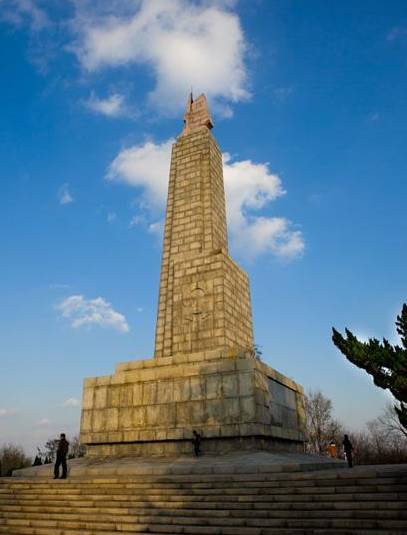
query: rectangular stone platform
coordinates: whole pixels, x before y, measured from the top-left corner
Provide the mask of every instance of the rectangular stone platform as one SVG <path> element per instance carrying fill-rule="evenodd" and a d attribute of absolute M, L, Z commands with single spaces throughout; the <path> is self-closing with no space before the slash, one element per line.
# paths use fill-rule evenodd
<path fill-rule="evenodd" d="M 213 350 L 185 355 L 118 364 L 114 375 L 85 379 L 81 428 L 81 442 L 88 445 L 88 455 L 114 456 L 119 455 L 172 455 L 191 451 L 192 429 L 198 430 L 204 436 L 205 452 L 223 453 L 231 450 L 258 449 L 293 451 L 302 451 L 304 413 L 302 387 L 258 360 L 249 352 L 234 354 L 226 350 Z"/>

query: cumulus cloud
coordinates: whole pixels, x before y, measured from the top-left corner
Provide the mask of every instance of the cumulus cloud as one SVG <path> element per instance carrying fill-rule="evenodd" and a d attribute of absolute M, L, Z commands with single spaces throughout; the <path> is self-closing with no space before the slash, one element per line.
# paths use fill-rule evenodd
<path fill-rule="evenodd" d="M 268 163 L 255 163 L 250 160 L 233 161 L 227 152 L 223 155 L 224 163 L 224 179 L 228 222 L 233 246 L 246 256 L 253 257 L 268 251 L 280 257 L 288 259 L 302 255 L 305 245 L 301 231 L 294 229 L 290 221 L 282 217 L 266 217 L 253 214 L 262 210 L 272 201 L 286 193 L 278 176 L 270 172 Z"/>
<path fill-rule="evenodd" d="M 13 416 L 18 413 L 17 409 L 9 408 L 0 408 L 0 417 L 4 417 Z"/>
<path fill-rule="evenodd" d="M 77 399 L 72 397 L 65 400 L 63 405 L 65 406 L 63 407 L 79 407 L 80 405 L 80 401 Z"/>
<path fill-rule="evenodd" d="M 88 100 L 84 102 L 85 106 L 94 113 L 103 115 L 107 117 L 114 118 L 125 117 L 123 116 L 131 115 L 125 103 L 125 97 L 118 93 L 114 93 L 106 98 L 99 98 L 92 92 Z"/>
<path fill-rule="evenodd" d="M 61 312 L 62 316 L 70 320 L 72 327 L 77 328 L 87 325 L 89 326 L 96 325 L 103 327 L 109 327 L 126 334 L 130 330 L 126 319 L 124 315 L 114 310 L 110 303 L 101 297 L 93 299 L 87 299 L 82 295 L 72 295 L 57 305 L 57 309 Z"/>
<path fill-rule="evenodd" d="M 69 185 L 68 183 L 64 183 L 60 188 L 58 191 L 58 198 L 60 205 L 65 205 L 74 202 L 74 199 L 69 190 Z"/>
<path fill-rule="evenodd" d="M 227 207 L 228 227 L 233 247 L 246 257 L 254 257 L 262 253 L 269 252 L 279 257 L 289 259 L 302 255 L 305 245 L 302 233 L 286 218 L 265 216 L 262 212 L 274 200 L 286 193 L 278 176 L 270 172 L 269 164 L 252 162 L 251 160 L 233 161 L 230 154 L 224 153 L 224 176 Z M 122 150 L 108 168 L 107 180 L 124 182 L 132 186 L 138 187 L 151 206 L 158 207 L 163 211 L 167 194 L 168 176 L 173 138 L 160 144 L 156 144 L 151 141 Z M 149 226 L 149 232 L 162 232 L 162 224 L 153 221 Z M 145 222 L 143 216 L 134 216 L 130 226 Z"/>
<path fill-rule="evenodd" d="M 50 424 L 50 420 L 47 418 L 43 418 L 37 422 L 37 426 L 42 427 L 48 427 Z"/>
<path fill-rule="evenodd" d="M 117 181 L 126 183 L 132 186 L 141 188 L 147 204 L 151 207 L 162 209 L 164 207 L 168 188 L 168 179 L 170 159 L 172 144 L 176 141 L 172 138 L 161 144 L 156 144 L 150 141 L 140 145 L 136 145 L 122 150 L 110 165 L 106 178 L 110 181 Z"/>
<path fill-rule="evenodd" d="M 50 21 L 45 10 L 40 6 L 41 2 L 37 0 L 0 0 L 0 19 L 16 26 L 21 26 L 27 23 L 33 31 L 38 31 L 43 29 L 49 25 Z"/>
<path fill-rule="evenodd" d="M 225 102 L 238 102 L 249 98 L 245 60 L 247 45 L 238 16 L 230 10 L 231 2 L 196 2 L 184 0 L 142 0 L 135 2 L 124 2 L 120 10 L 114 1 L 109 8 L 103 3 L 76 2 L 76 17 L 72 26 L 77 38 L 69 49 L 75 53 L 84 70 L 91 71 L 134 64 L 149 66 L 156 84 L 149 96 L 155 107 L 167 112 L 177 112 L 185 103 L 186 94 L 191 86 L 205 92 L 226 116 L 232 112 Z"/>

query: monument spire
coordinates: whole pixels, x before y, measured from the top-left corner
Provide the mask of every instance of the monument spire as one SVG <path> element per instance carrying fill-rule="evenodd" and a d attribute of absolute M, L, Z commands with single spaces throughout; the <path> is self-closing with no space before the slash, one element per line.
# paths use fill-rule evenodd
<path fill-rule="evenodd" d="M 172 154 L 163 249 L 155 348 L 155 357 L 163 357 L 181 353 L 221 348 L 247 349 L 253 346 L 252 321 L 248 277 L 231 259 L 228 254 L 225 202 L 221 152 L 210 131 L 213 125 L 205 95 L 201 95 L 194 101 L 191 93 L 188 98 L 184 121 L 184 129 L 173 147 Z"/>
<path fill-rule="evenodd" d="M 188 98 L 186 110 L 184 117 L 184 129 L 181 135 L 187 135 L 191 133 L 205 128 L 208 129 L 213 129 L 213 122 L 210 115 L 207 100 L 204 94 L 200 95 L 194 102 L 193 98 L 192 89 Z"/>
<path fill-rule="evenodd" d="M 192 430 L 196 429 L 205 436 L 205 450 L 220 453 L 234 449 L 251 448 L 303 451 L 302 421 L 302 388 L 254 357 L 252 322 L 248 276 L 229 256 L 228 251 L 224 189 L 221 152 L 211 132 L 213 126 L 205 95 L 194 100 L 191 92 L 187 104 L 184 128 L 172 149 L 161 271 L 154 359 L 118 363 L 114 375 L 86 379 L 84 389 L 81 428 L 81 442 L 87 445 L 87 455 L 106 456 L 173 454 L 190 452 Z"/>

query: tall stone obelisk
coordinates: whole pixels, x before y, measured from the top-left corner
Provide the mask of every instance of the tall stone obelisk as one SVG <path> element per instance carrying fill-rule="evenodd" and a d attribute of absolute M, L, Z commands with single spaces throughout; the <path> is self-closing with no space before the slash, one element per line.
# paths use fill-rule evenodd
<path fill-rule="evenodd" d="M 221 152 L 210 131 L 213 125 L 208 109 L 206 98 L 202 95 L 194 101 L 191 94 L 187 107 L 184 130 L 173 147 L 172 153 L 161 272 L 159 305 L 156 331 L 155 354 L 156 358 L 205 350 L 226 348 L 241 349 L 250 349 L 253 345 L 252 319 L 248 277 L 231 259 L 228 254 L 225 202 Z"/>
<path fill-rule="evenodd" d="M 205 96 L 201 95 L 197 100 L 189 99 L 182 132 L 174 146 L 172 152 L 161 274 L 154 358 L 118 364 L 114 375 L 85 379 L 81 424 L 81 441 L 88 446 L 88 455 L 103 456 L 132 455 L 170 455 L 191 452 L 192 429 L 198 429 L 205 438 L 203 450 L 215 453 L 248 448 L 301 451 L 303 442 L 303 390 L 298 384 L 258 360 L 253 351 L 252 319 L 248 277 L 232 260 L 228 254 L 224 191 L 221 153 L 211 132 L 213 126 Z"/>

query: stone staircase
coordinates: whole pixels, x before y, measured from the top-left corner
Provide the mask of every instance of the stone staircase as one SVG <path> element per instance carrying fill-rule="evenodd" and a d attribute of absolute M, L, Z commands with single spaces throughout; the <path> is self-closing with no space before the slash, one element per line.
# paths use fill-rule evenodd
<path fill-rule="evenodd" d="M 109 535 L 123 532 L 141 534 L 240 535 L 303 535 L 307 534 L 354 535 L 407 535 L 407 464 L 394 466 L 356 467 L 352 469 L 334 469 L 309 472 L 236 474 L 137 475 L 114 477 L 86 477 L 55 481 L 46 479 L 0 478 L 0 533 L 26 535 Z"/>

